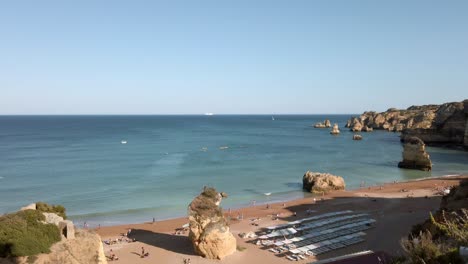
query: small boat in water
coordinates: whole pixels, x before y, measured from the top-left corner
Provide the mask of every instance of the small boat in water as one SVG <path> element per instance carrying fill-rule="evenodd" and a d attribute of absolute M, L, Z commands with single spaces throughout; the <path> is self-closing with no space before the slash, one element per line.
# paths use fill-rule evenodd
<path fill-rule="evenodd" d="M 122 144 L 127 144 L 127 141 L 126 140 L 122 140 L 121 143 Z"/>
<path fill-rule="evenodd" d="M 272 115 L 272 121 L 276 120 L 275 119 Z"/>
<path fill-rule="evenodd" d="M 267 193 L 264 193 L 264 195 L 269 196 L 271 195 L 271 192 Z"/>
<path fill-rule="evenodd" d="M 215 114 L 211 113 L 205 113 L 206 116 L 213 116 Z"/>

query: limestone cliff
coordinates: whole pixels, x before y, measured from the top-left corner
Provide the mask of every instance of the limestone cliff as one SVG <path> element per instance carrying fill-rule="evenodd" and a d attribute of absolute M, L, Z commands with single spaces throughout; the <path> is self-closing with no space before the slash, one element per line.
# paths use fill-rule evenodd
<path fill-rule="evenodd" d="M 314 172 L 307 171 L 303 177 L 303 189 L 315 193 L 320 193 L 327 192 L 335 190 L 345 190 L 345 183 L 343 177 L 333 175 L 328 173 L 324 173 Z"/>
<path fill-rule="evenodd" d="M 425 150 L 425 146 L 424 142 L 420 139 L 416 137 L 412 137 L 406 140 L 404 145 L 403 156 L 403 161 L 399 162 L 398 167 L 403 168 L 413 169 L 417 169 L 427 171 L 432 169 L 432 164 L 429 155 Z"/>
<path fill-rule="evenodd" d="M 468 146 L 468 100 L 461 102 L 446 103 L 441 105 L 434 105 L 412 106 L 405 110 L 400 110 L 391 108 L 384 112 L 379 113 L 375 112 L 364 112 L 361 116 L 352 118 L 347 122 L 346 127 L 355 132 L 362 131 L 371 131 L 371 129 L 381 129 L 396 132 L 402 132 L 401 137 L 403 142 L 408 138 L 415 136 L 423 140 L 426 144 L 439 145 L 463 145 Z"/>
<path fill-rule="evenodd" d="M 38 255 L 37 258 L 33 263 L 38 264 L 59 263 L 64 264 L 106 264 L 107 262 L 100 236 L 93 232 L 88 230 L 75 230 L 75 239 L 66 239 L 52 246 L 51 253 Z"/>
<path fill-rule="evenodd" d="M 202 193 L 196 197 L 193 200 L 188 207 L 189 225 L 189 237 L 194 247 L 195 252 L 203 257 L 211 259 L 221 259 L 235 252 L 236 250 L 236 239 L 232 234 L 219 206 L 222 198 L 227 196 L 222 193 L 218 193 L 214 188 L 209 188 L 205 187 Z"/>

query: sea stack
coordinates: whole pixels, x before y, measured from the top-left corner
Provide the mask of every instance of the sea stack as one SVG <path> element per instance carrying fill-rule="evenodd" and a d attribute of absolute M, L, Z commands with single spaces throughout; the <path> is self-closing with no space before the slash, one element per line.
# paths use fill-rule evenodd
<path fill-rule="evenodd" d="M 303 177 L 303 189 L 313 193 L 322 193 L 331 191 L 336 190 L 345 190 L 345 183 L 343 177 L 333 175 L 328 173 L 324 173 L 307 171 Z"/>
<path fill-rule="evenodd" d="M 428 171 L 432 169 L 432 165 L 429 154 L 425 151 L 425 145 L 423 141 L 417 137 L 412 137 L 407 139 L 404 145 L 403 156 L 403 161 L 399 162 L 398 167 L 402 168 L 413 169 L 417 169 L 425 171 Z"/>
<path fill-rule="evenodd" d="M 353 135 L 353 140 L 362 140 L 362 136 L 357 134 Z"/>
<path fill-rule="evenodd" d="M 336 135 L 340 133 L 340 131 L 338 126 L 339 125 L 335 123 L 330 133 L 331 134 Z"/>
<path fill-rule="evenodd" d="M 200 195 L 194 198 L 188 207 L 189 227 L 189 237 L 194 247 L 195 252 L 199 255 L 209 259 L 221 259 L 235 252 L 236 250 L 236 240 L 230 231 L 228 224 L 219 205 L 223 197 L 227 197 L 226 194 L 217 192 L 214 188 L 209 187 L 205 187 Z"/>
<path fill-rule="evenodd" d="M 314 125 L 314 128 L 329 128 L 331 127 L 331 123 L 330 120 L 326 119 L 326 120 L 323 121 L 325 122 L 319 122 Z"/>

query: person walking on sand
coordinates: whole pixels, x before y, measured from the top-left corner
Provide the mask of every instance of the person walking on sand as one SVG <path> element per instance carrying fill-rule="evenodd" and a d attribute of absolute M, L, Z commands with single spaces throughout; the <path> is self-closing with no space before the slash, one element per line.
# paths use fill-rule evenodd
<path fill-rule="evenodd" d="M 141 247 L 141 256 L 142 258 L 145 257 L 145 251 L 144 247 Z"/>

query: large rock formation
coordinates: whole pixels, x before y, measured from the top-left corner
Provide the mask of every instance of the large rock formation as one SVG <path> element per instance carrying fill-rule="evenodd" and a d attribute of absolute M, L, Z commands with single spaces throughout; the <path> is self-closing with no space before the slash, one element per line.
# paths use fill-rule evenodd
<path fill-rule="evenodd" d="M 221 199 L 227 195 L 219 193 L 213 188 L 205 187 L 202 193 L 196 197 L 193 200 L 188 207 L 189 225 L 189 237 L 193 244 L 196 253 L 206 258 L 213 259 L 221 259 L 235 252 L 236 250 L 236 240 L 230 231 L 228 224 L 223 215 L 222 210 L 219 206 Z"/>
<path fill-rule="evenodd" d="M 381 129 L 396 132 L 402 132 L 401 138 L 403 142 L 408 138 L 415 136 L 418 137 L 427 144 L 434 145 L 463 145 L 468 146 L 468 99 L 463 102 L 446 103 L 441 105 L 434 105 L 412 106 L 405 110 L 400 110 L 393 108 L 381 113 L 373 112 L 364 112 L 361 116 L 352 118 L 347 122 L 346 127 L 353 131 L 371 131 L 371 129 Z"/>
<path fill-rule="evenodd" d="M 335 190 L 345 190 L 345 183 L 343 177 L 333 175 L 328 173 L 324 173 L 314 172 L 307 171 L 303 177 L 303 189 L 304 189 L 313 193 L 320 193 L 327 192 Z"/>
<path fill-rule="evenodd" d="M 51 247 L 51 253 L 38 255 L 36 259 L 33 263 L 38 264 L 60 263 L 63 264 L 80 264 L 84 263 L 95 264 L 107 264 L 107 261 L 100 236 L 93 232 L 88 230 L 75 230 L 74 235 L 75 239 L 65 239 Z"/>
<path fill-rule="evenodd" d="M 413 169 L 417 169 L 427 171 L 432 169 L 432 164 L 430 158 L 428 154 L 425 150 L 425 146 L 424 142 L 420 139 L 416 137 L 412 137 L 407 139 L 404 145 L 403 156 L 403 161 L 399 162 L 398 167 L 403 168 Z"/>
<path fill-rule="evenodd" d="M 329 128 L 331 127 L 331 123 L 330 120 L 326 119 L 323 123 L 321 122 L 315 124 L 314 127 L 317 128 Z"/>
<path fill-rule="evenodd" d="M 340 133 L 340 131 L 338 126 L 339 125 L 335 123 L 330 133 L 331 134 L 336 135 Z"/>
<path fill-rule="evenodd" d="M 42 203 L 32 204 L 20 209 L 20 211 L 33 210 L 38 211 L 44 215 L 43 223 L 56 225 L 60 232 L 61 236 L 61 240 L 50 247 L 50 252 L 46 254 L 38 254 L 32 257 L 24 256 L 12 258 L 0 258 L 0 263 L 10 264 L 8 263 L 23 264 L 29 263 L 36 264 L 49 264 L 53 263 L 68 264 L 107 264 L 107 261 L 100 236 L 92 231 L 88 230 L 75 230 L 74 226 L 72 221 L 63 219 L 63 217 L 51 212 L 47 212 L 41 211 L 45 208 L 58 208 Z M 64 211 L 60 213 L 65 217 Z M 37 241 L 32 242 L 37 244 Z"/>

